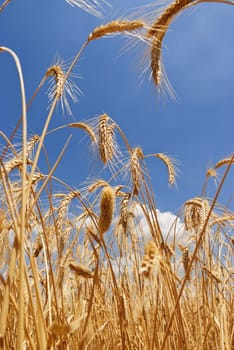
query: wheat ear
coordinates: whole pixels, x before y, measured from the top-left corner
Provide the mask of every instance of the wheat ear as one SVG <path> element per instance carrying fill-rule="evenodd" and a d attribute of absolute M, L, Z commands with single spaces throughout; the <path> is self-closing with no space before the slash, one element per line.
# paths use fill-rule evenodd
<path fill-rule="evenodd" d="M 80 276 L 86 278 L 93 278 L 94 276 L 94 274 L 88 269 L 84 266 L 75 262 L 76 261 L 70 260 L 68 264 L 69 268 L 73 271 L 74 271 L 77 276 Z"/>
<path fill-rule="evenodd" d="M 54 92 L 55 96 L 52 97 L 62 98 L 61 97 L 63 93 L 65 79 L 65 75 L 60 65 L 53 65 L 48 69 L 46 73 L 46 77 L 53 76 L 55 79 L 56 84 L 56 88 Z"/>
<path fill-rule="evenodd" d="M 117 21 L 113 21 L 95 28 L 93 32 L 89 34 L 88 41 L 92 41 L 101 38 L 101 37 L 115 33 L 130 32 L 144 27 L 144 22 L 139 20 L 131 21 L 124 20 L 121 20 Z"/>
<path fill-rule="evenodd" d="M 227 157 L 229 158 L 225 158 L 221 160 L 215 164 L 214 169 L 217 169 L 225 165 L 226 165 L 230 164 L 230 162 L 232 158 L 233 157 Z M 231 165 L 232 163 L 233 165 L 234 161 L 232 161 Z"/>
<path fill-rule="evenodd" d="M 82 122 L 73 122 L 75 123 L 70 123 L 66 126 L 73 128 L 79 128 L 83 130 L 88 134 L 90 138 L 93 143 L 96 143 L 97 141 L 95 134 L 91 127 L 87 124 Z"/>
<path fill-rule="evenodd" d="M 176 181 L 175 179 L 176 175 L 176 172 L 175 167 L 171 158 L 166 155 L 162 153 L 158 153 L 154 156 L 162 160 L 166 166 L 168 171 L 169 183 L 171 185 L 175 185 Z"/>
<path fill-rule="evenodd" d="M 186 274 L 188 268 L 189 260 L 189 252 L 188 247 L 184 247 L 182 251 L 182 260 L 185 273 Z"/>
<path fill-rule="evenodd" d="M 140 159 L 144 159 L 144 155 L 142 150 L 140 147 L 136 147 L 138 148 L 133 149 L 131 154 L 130 163 L 130 168 L 133 185 L 133 195 L 138 195 L 140 187 L 141 178 L 141 174 Z"/>
<path fill-rule="evenodd" d="M 114 191 L 109 185 L 103 188 L 100 204 L 100 214 L 98 224 L 98 231 L 100 236 L 104 236 L 103 235 L 109 228 L 111 224 L 113 215 L 115 198 Z"/>
<path fill-rule="evenodd" d="M 200 198 L 195 198 L 185 202 L 184 209 L 184 221 L 186 230 L 197 229 L 203 225 L 206 220 L 210 207 L 208 202 L 206 199 Z"/>
<path fill-rule="evenodd" d="M 141 264 L 140 273 L 142 273 L 145 277 L 149 278 L 151 274 L 153 269 L 154 269 L 157 273 L 159 269 L 161 264 L 162 264 L 162 255 L 155 243 L 156 242 L 151 241 L 145 246 L 145 250 L 143 259 Z"/>
<path fill-rule="evenodd" d="M 175 15 L 179 13 L 185 6 L 191 2 L 191 0 L 176 0 L 164 10 L 160 17 L 156 19 L 156 20 L 148 31 L 147 36 L 152 37 L 151 54 L 151 70 L 153 79 L 156 86 L 160 86 L 162 74 L 161 69 L 161 59 L 162 45 L 163 39 L 171 22 Z"/>
<path fill-rule="evenodd" d="M 114 124 L 108 124 L 109 119 L 110 119 L 108 115 L 104 114 L 99 116 L 99 121 L 98 125 L 99 139 L 99 151 L 101 159 L 105 165 L 107 162 L 112 160 L 114 153 L 114 144 L 113 140 Z"/>
<path fill-rule="evenodd" d="M 166 31 L 172 20 L 177 14 L 189 4 L 193 1 L 190 0 L 176 0 L 168 6 L 156 20 L 148 31 L 147 35 L 153 37 L 158 36 L 161 41 L 164 36 Z"/>

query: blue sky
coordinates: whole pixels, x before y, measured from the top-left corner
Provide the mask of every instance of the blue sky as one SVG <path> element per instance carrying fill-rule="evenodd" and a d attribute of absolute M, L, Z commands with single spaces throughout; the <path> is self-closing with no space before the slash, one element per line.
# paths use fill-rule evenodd
<path fill-rule="evenodd" d="M 152 179 L 157 204 L 161 211 L 169 210 L 176 213 L 187 199 L 201 194 L 207 168 L 233 153 L 234 67 L 234 48 L 232 39 L 234 11 L 234 7 L 226 5 L 207 3 L 186 11 L 176 18 L 164 40 L 163 59 L 169 79 L 177 95 L 177 102 L 158 96 L 152 82 L 145 78 L 141 84 L 140 78 L 142 67 L 140 61 L 144 53 L 142 46 L 120 55 L 126 41 L 119 37 L 104 38 L 90 44 L 82 56 L 75 71 L 83 78 L 76 81 L 83 93 L 76 105 L 71 105 L 74 119 L 62 114 L 61 109 L 56 110 L 50 128 L 75 120 L 84 120 L 106 112 L 118 123 L 125 133 L 132 147 L 141 146 L 145 154 L 150 153 L 165 153 L 179 160 L 180 173 L 176 189 L 169 189 L 165 167 L 158 159 L 148 159 L 147 162 Z M 98 19 L 75 7 L 71 7 L 63 0 L 48 1 L 14 0 L 0 15 L 0 45 L 9 47 L 17 53 L 21 62 L 25 81 L 27 98 L 30 98 L 57 53 L 65 59 L 71 59 L 94 28 L 102 23 L 117 18 L 131 8 L 149 3 L 147 1 L 127 0 L 111 1 L 112 7 L 106 8 L 105 19 Z M 21 113 L 18 77 L 12 58 L 5 53 L 0 55 L 1 129 L 8 135 L 12 131 Z M 87 166 L 87 145 L 80 143 L 83 135 L 78 130 L 74 135 L 65 156 L 57 170 L 56 175 L 74 187 L 80 187 L 87 175 L 92 175 L 92 162 Z M 48 84 L 39 93 L 28 114 L 29 134 L 39 134 L 46 118 L 48 101 L 46 93 Z M 70 133 L 63 130 L 47 138 L 46 145 L 52 164 Z M 224 204 L 229 203 L 233 208 L 233 185 L 234 175 L 231 171 L 219 200 Z M 208 195 L 213 196 L 216 187 L 211 184 L 208 188 Z M 20 142 L 20 131 L 15 141 Z"/>

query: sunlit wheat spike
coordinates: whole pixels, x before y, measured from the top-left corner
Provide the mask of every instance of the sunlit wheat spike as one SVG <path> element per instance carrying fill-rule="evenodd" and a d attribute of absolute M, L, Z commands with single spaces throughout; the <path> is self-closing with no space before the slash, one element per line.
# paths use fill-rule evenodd
<path fill-rule="evenodd" d="M 147 36 L 152 38 L 151 51 L 151 71 L 152 77 L 156 86 L 158 86 L 161 84 L 162 76 L 161 57 L 162 47 L 162 43 L 165 35 L 171 22 L 176 15 L 187 5 L 192 1 L 190 0 L 176 0 L 164 9 L 159 17 L 156 18 L 156 20 L 148 31 Z"/>
<path fill-rule="evenodd" d="M 202 198 L 195 198 L 185 202 L 184 209 L 184 221 L 186 230 L 197 229 L 199 229 L 204 223 L 208 215 L 209 210 L 210 208 L 209 204 L 207 200 Z"/>
<path fill-rule="evenodd" d="M 33 256 L 36 257 L 38 256 L 43 247 L 41 236 L 42 235 L 38 234 L 33 247 Z"/>
<path fill-rule="evenodd" d="M 157 35 L 164 36 L 165 33 L 173 18 L 183 9 L 189 4 L 192 3 L 192 0 L 176 0 L 169 5 L 168 5 L 162 13 L 156 20 L 151 27 L 148 32 L 148 36 L 155 36 Z M 164 28 L 163 33 L 159 34 L 162 28 Z"/>
<path fill-rule="evenodd" d="M 175 185 L 176 181 L 175 179 L 176 177 L 176 171 L 174 163 L 174 160 L 168 156 L 162 153 L 158 153 L 154 156 L 162 160 L 165 164 L 168 170 L 169 184 L 171 185 Z"/>
<path fill-rule="evenodd" d="M 143 21 L 137 20 L 133 21 L 121 20 L 113 21 L 95 28 L 93 32 L 89 34 L 88 40 L 90 41 L 98 39 L 104 36 L 116 33 L 130 32 L 143 28 L 145 24 Z"/>
<path fill-rule="evenodd" d="M 101 237 L 110 227 L 112 220 L 114 210 L 115 196 L 113 189 L 108 185 L 103 189 L 100 202 L 100 213 L 98 223 L 98 232 Z"/>
<path fill-rule="evenodd" d="M 120 210 L 120 223 L 122 226 L 124 233 L 126 234 L 127 229 L 128 225 L 129 218 L 131 215 L 131 214 L 128 207 L 129 201 L 131 197 L 131 194 L 129 193 L 125 193 L 122 200 L 121 199 Z"/>
<path fill-rule="evenodd" d="M 102 179 L 95 181 L 94 183 L 89 186 L 87 190 L 89 191 L 87 192 L 91 192 L 95 191 L 101 187 L 107 186 L 109 184 L 104 180 L 100 180 Z"/>
<path fill-rule="evenodd" d="M 46 78 L 52 77 L 50 81 L 50 87 L 48 90 L 48 96 L 50 103 L 56 98 L 60 100 L 62 111 L 66 110 L 69 115 L 72 115 L 67 95 L 68 95 L 75 104 L 78 101 L 77 96 L 82 94 L 81 91 L 71 79 L 72 77 L 76 77 L 77 75 L 71 73 L 70 76 L 66 78 L 66 65 L 62 59 L 57 59 L 54 65 L 48 68 L 46 75 L 45 73 Z"/>
<path fill-rule="evenodd" d="M 101 17 L 102 15 L 102 11 L 103 5 L 107 5 L 108 7 L 109 3 L 107 1 L 103 0 L 65 0 L 66 2 L 72 6 L 76 6 L 93 15 L 97 17 Z"/>
<path fill-rule="evenodd" d="M 130 168 L 133 185 L 133 195 L 137 196 L 139 192 L 141 180 L 141 174 L 140 159 L 144 159 L 144 155 L 140 147 L 136 147 L 138 148 L 133 149 L 131 153 L 130 164 Z"/>
<path fill-rule="evenodd" d="M 70 123 L 69 122 L 68 127 L 75 128 L 79 128 L 85 131 L 89 136 L 92 142 L 95 143 L 97 142 L 96 136 L 93 130 L 90 125 L 87 124 L 83 122 L 73 122 L 75 123 Z"/>
<path fill-rule="evenodd" d="M 62 67 L 58 65 L 53 65 L 55 66 L 52 66 L 47 70 L 46 75 L 47 77 L 52 76 L 55 78 L 56 86 L 56 87 L 53 93 L 54 95 L 53 97 L 57 96 L 60 99 L 63 93 L 65 80 L 65 74 L 62 69 Z"/>
<path fill-rule="evenodd" d="M 89 269 L 82 265 L 77 263 L 73 260 L 69 260 L 68 265 L 71 270 L 74 271 L 77 276 L 80 276 L 86 278 L 93 278 L 94 276 L 93 271 L 92 273 Z"/>
<path fill-rule="evenodd" d="M 189 252 L 188 247 L 185 247 L 181 245 L 179 245 L 179 246 L 182 251 L 182 261 L 185 274 L 186 274 L 188 268 L 189 260 Z"/>
<path fill-rule="evenodd" d="M 148 278 L 152 273 L 153 270 L 157 273 L 159 270 L 163 260 L 162 259 L 162 255 L 160 251 L 157 247 L 154 241 L 149 241 L 145 247 L 144 256 L 141 264 L 140 273 L 144 275 L 144 276 Z"/>
<path fill-rule="evenodd" d="M 215 225 L 227 226 L 226 225 L 226 224 L 230 225 L 233 220 L 234 222 L 234 215 L 232 214 L 227 214 L 229 215 L 224 215 L 221 217 L 219 217 L 215 215 L 212 216 L 212 220 L 210 224 L 211 227 Z"/>
<path fill-rule="evenodd" d="M 30 155 L 33 150 L 33 149 L 38 141 L 39 141 L 40 137 L 39 135 L 33 135 L 29 140 L 27 143 L 27 149 L 26 151 L 28 156 L 30 156 Z"/>
<path fill-rule="evenodd" d="M 4 163 L 4 168 L 7 174 L 8 172 L 8 174 L 12 171 L 17 168 L 20 168 L 22 165 L 22 158 L 15 157 L 11 159 Z M 29 165 L 33 163 L 32 162 L 31 160 L 27 160 L 27 164 Z"/>
<path fill-rule="evenodd" d="M 114 151 L 114 143 L 113 136 L 114 124 L 110 124 L 108 123 L 109 119 L 108 115 L 104 114 L 99 117 L 98 131 L 99 129 L 99 151 L 101 159 L 106 166 L 107 162 L 112 160 L 113 159 Z"/>
<path fill-rule="evenodd" d="M 214 169 L 217 169 L 225 165 L 226 165 L 230 164 L 232 157 L 227 157 L 229 158 L 225 158 L 221 160 L 215 164 Z M 234 161 L 232 161 L 232 165 L 234 162 Z"/>
<path fill-rule="evenodd" d="M 26 153 L 28 157 L 30 156 L 37 142 L 39 141 L 40 137 L 39 135 L 33 135 L 27 142 Z M 22 157 L 22 150 L 19 154 L 19 157 Z"/>
<path fill-rule="evenodd" d="M 60 249 L 63 249 L 69 233 L 71 229 L 71 225 L 69 224 L 65 218 L 65 215 L 68 209 L 68 207 L 71 202 L 74 198 L 80 197 L 80 192 L 78 191 L 73 191 L 64 196 L 64 198 L 62 199 L 58 209 L 57 219 L 56 220 L 56 224 L 59 235 L 59 241 Z"/>
<path fill-rule="evenodd" d="M 184 221 L 185 227 L 187 231 L 194 229 L 192 228 L 197 228 L 200 226 L 201 222 L 200 209 L 201 211 L 201 204 L 199 200 L 198 199 L 194 199 L 192 200 L 186 201 L 186 203 L 184 205 Z"/>
<path fill-rule="evenodd" d="M 151 71 L 152 77 L 156 86 L 159 86 L 161 83 L 162 74 L 161 65 L 161 50 L 162 52 L 161 42 L 159 42 L 157 38 L 155 38 L 152 40 L 151 51 Z"/>
<path fill-rule="evenodd" d="M 63 199 L 62 199 L 58 209 L 58 213 L 57 220 L 58 224 L 63 222 L 64 216 L 67 210 L 68 205 L 69 205 L 74 198 L 80 197 L 80 192 L 78 191 L 72 191 L 66 195 L 65 194 Z"/>
<path fill-rule="evenodd" d="M 207 178 L 210 177 L 216 178 L 217 176 L 217 171 L 216 173 L 215 169 L 211 168 L 207 170 L 206 175 Z"/>

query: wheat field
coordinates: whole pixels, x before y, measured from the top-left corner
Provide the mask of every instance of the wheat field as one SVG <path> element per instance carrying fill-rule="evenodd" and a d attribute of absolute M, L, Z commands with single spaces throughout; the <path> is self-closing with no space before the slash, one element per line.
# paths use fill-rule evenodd
<path fill-rule="evenodd" d="M 149 158 L 167 170 L 167 176 L 164 180 L 171 186 L 175 186 L 178 169 L 177 162 L 166 153 L 145 154 L 141 147 L 132 147 L 123 129 L 111 116 L 105 113 L 83 120 L 64 121 L 65 125 L 49 128 L 58 104 L 67 115 L 73 114 L 71 102 L 77 102 L 80 91 L 74 82 L 73 70 L 88 47 L 101 37 L 129 36 L 136 41 L 143 42 L 148 48 L 148 66 L 153 84 L 159 92 L 171 88 L 163 66 L 162 47 L 164 37 L 175 17 L 189 7 L 196 7 L 205 0 L 176 0 L 168 5 L 164 4 L 156 14 L 138 9 L 132 16 L 105 22 L 91 31 L 69 65 L 58 59 L 48 68 L 31 98 L 26 100 L 26 88 L 19 58 L 12 49 L 4 46 L 0 46 L 0 57 L 4 53 L 13 58 L 18 74 L 22 110 L 13 132 L 9 136 L 1 129 L 0 186 L 0 349 L 80 349 L 179 350 L 234 350 L 233 246 L 233 234 L 234 212 L 219 202 L 220 194 L 234 162 L 234 154 L 222 159 L 207 170 L 201 193 L 185 201 L 181 217 L 174 221 L 166 235 L 162 230 L 152 186 L 151 175 L 147 165 Z M 85 137 L 91 150 L 102 165 L 97 178 L 90 178 L 87 173 L 87 181 L 76 188 L 56 176 L 56 171 L 69 146 L 69 138 L 47 173 L 41 172 L 38 159 L 47 157 L 45 142 L 52 132 L 55 136 L 62 129 L 69 129 L 73 134 L 79 129 Z M 48 105 L 41 108 L 48 113 L 40 135 L 28 135 L 27 114 L 41 89 L 49 80 Z M 109 4 L 105 1 L 65 0 L 69 5 L 76 6 L 98 17 Z M 209 181 L 215 181 L 217 186 L 212 198 L 206 195 L 206 188 Z M 11 1 L 7 0 L 0 5 L 0 13 L 6 10 Z M 231 6 L 234 2 L 227 0 L 213 0 Z M 20 146 L 16 139 L 17 132 L 21 133 Z"/>

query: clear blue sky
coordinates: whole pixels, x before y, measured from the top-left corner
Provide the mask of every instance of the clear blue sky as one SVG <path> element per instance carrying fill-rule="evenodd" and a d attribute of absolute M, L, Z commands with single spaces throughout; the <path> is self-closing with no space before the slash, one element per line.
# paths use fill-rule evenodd
<path fill-rule="evenodd" d="M 123 55 L 119 55 L 126 41 L 119 37 L 105 38 L 92 43 L 83 54 L 75 71 L 83 78 L 77 82 L 84 95 L 79 98 L 79 103 L 71 106 L 75 120 L 84 120 L 105 113 L 109 114 L 123 129 L 132 147 L 141 146 L 145 154 L 162 152 L 172 156 L 180 162 L 180 172 L 176 189 L 168 189 L 166 169 L 158 159 L 147 160 L 159 209 L 163 211 L 169 210 L 176 213 L 185 200 L 200 195 L 207 168 L 234 152 L 233 132 L 234 88 L 234 54 L 233 35 L 234 7 L 227 5 L 208 3 L 186 11 L 174 21 L 164 40 L 163 58 L 169 79 L 176 92 L 178 102 L 159 98 L 152 82 L 145 79 L 141 85 L 139 77 L 142 67 L 139 63 L 143 53 L 140 47 L 136 50 L 129 50 Z M 129 8 L 149 3 L 147 1 L 127 0 L 111 1 L 113 8 L 106 8 L 105 20 L 95 18 L 76 7 L 71 7 L 63 0 L 13 0 L 0 15 L 0 45 L 9 47 L 17 53 L 21 61 L 25 82 L 27 98 L 31 96 L 56 54 L 66 59 L 71 59 L 94 28 L 102 23 L 119 17 Z M 13 129 L 21 113 L 18 77 L 12 58 L 5 53 L 0 55 L 0 74 L 1 128 L 8 136 Z M 57 170 L 56 175 L 74 187 L 79 187 L 92 169 L 92 164 L 87 168 L 87 147 L 80 143 L 83 133 L 76 131 L 65 156 Z M 28 114 L 30 134 L 40 133 L 47 114 L 47 86 L 43 87 Z M 48 137 L 46 145 L 51 162 L 55 160 L 69 133 L 65 131 L 59 131 L 56 135 Z M 220 200 L 224 203 L 232 199 L 234 175 L 231 171 Z M 51 128 L 74 120 L 62 114 L 59 107 L 52 120 Z M 212 196 L 215 190 L 215 186 L 209 186 L 208 194 Z M 16 142 L 20 141 L 20 132 Z"/>

